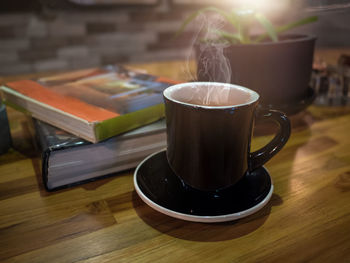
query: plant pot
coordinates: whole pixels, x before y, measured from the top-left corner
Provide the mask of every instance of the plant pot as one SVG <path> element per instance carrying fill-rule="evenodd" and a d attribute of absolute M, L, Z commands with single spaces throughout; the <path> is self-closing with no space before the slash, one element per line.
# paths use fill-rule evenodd
<path fill-rule="evenodd" d="M 312 68 L 314 48 L 316 38 L 311 36 L 299 35 L 286 35 L 281 37 L 278 42 L 270 42 L 255 44 L 244 44 L 230 45 L 223 48 L 222 53 L 229 64 L 230 68 L 226 69 L 231 75 L 230 83 L 241 85 L 256 91 L 260 94 L 260 105 L 267 107 L 281 108 L 283 106 L 296 104 L 310 96 L 309 84 Z M 221 81 L 226 78 L 220 75 L 225 69 L 224 64 L 210 63 L 210 57 L 216 56 L 214 60 L 218 61 L 218 52 L 216 47 L 203 46 L 207 44 L 201 44 L 196 47 L 197 69 L 197 77 L 199 81 Z"/>

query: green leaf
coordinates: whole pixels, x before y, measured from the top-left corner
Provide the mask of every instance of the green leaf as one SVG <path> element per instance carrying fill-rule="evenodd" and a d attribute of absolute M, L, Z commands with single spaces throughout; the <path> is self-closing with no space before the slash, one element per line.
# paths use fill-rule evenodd
<path fill-rule="evenodd" d="M 264 27 L 266 31 L 268 36 L 270 37 L 272 41 L 277 42 L 278 40 L 277 34 L 276 31 L 271 23 L 264 15 L 260 13 L 256 13 L 255 16 L 256 20 Z"/>
<path fill-rule="evenodd" d="M 251 26 L 253 21 L 255 18 L 255 11 L 251 9 L 247 9 L 246 8 L 242 9 L 236 9 L 233 11 L 238 24 L 237 28 L 238 32 L 240 35 L 242 40 L 241 43 L 248 44 L 251 42 L 250 33 Z"/>
<path fill-rule="evenodd" d="M 211 30 L 222 38 L 226 39 L 229 42 L 233 44 L 239 42 L 239 43 L 243 43 L 243 40 L 241 35 L 240 34 L 236 34 L 220 30 Z"/>
<path fill-rule="evenodd" d="M 289 24 L 278 27 L 276 31 L 279 33 L 289 30 L 296 27 L 304 25 L 310 23 L 315 22 L 319 19 L 318 18 L 317 16 L 312 16 L 310 17 L 304 18 L 299 20 L 295 22 L 289 23 Z"/>
<path fill-rule="evenodd" d="M 318 17 L 316 16 L 312 16 L 310 17 L 304 18 L 294 22 L 276 28 L 275 30 L 277 33 L 281 33 L 294 28 L 310 23 L 314 22 L 318 20 Z M 260 35 L 255 41 L 257 43 L 261 42 L 262 41 L 269 35 L 266 34 L 262 34 L 264 35 Z"/>
<path fill-rule="evenodd" d="M 218 8 L 212 7 L 206 7 L 208 8 L 203 8 L 193 13 L 187 18 L 185 20 L 179 29 L 176 33 L 174 37 L 175 38 L 176 38 L 181 34 L 182 34 L 188 24 L 192 21 L 199 15 L 205 12 L 211 11 L 219 14 L 225 18 L 231 25 L 236 26 L 237 26 L 237 22 L 235 18 L 233 13 L 224 11 Z"/>

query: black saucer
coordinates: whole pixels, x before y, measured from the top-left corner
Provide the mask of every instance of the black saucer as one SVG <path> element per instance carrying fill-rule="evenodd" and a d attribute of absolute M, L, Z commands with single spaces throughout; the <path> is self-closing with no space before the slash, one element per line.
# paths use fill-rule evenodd
<path fill-rule="evenodd" d="M 305 98 L 300 99 L 300 100 L 288 102 L 289 103 L 282 103 L 278 104 L 278 103 L 274 104 L 274 103 L 266 105 L 259 105 L 260 107 L 268 109 L 272 109 L 279 110 L 283 112 L 288 115 L 293 115 L 298 113 L 304 110 L 313 103 L 316 97 L 316 93 L 314 89 L 310 87 L 309 87 L 306 94 Z"/>
<path fill-rule="evenodd" d="M 168 164 L 165 150 L 164 150 L 151 155 L 141 162 L 134 173 L 134 183 L 136 191 L 142 200 L 151 207 L 160 212 L 176 218 L 190 221 L 203 222 L 221 222 L 235 220 L 247 216 L 256 212 L 266 205 L 272 196 L 273 190 L 273 185 L 268 171 L 262 167 L 248 174 L 233 186 L 222 190 L 211 192 L 205 192 L 197 190 L 186 185 L 174 174 Z"/>

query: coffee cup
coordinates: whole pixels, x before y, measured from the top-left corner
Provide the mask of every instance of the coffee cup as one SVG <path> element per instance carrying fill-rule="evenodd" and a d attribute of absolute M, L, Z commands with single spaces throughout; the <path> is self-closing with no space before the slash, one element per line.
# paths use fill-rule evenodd
<path fill-rule="evenodd" d="M 204 191 L 217 191 L 234 185 L 248 173 L 263 165 L 273 156 L 282 149 L 290 135 L 290 121 L 284 113 L 268 109 L 257 110 L 259 96 L 257 92 L 241 86 L 226 83 L 208 82 L 191 82 L 169 86 L 163 93 L 165 105 L 167 132 L 167 159 L 172 170 L 184 183 L 193 188 Z M 256 151 L 250 152 L 251 140 L 255 118 L 273 121 L 279 125 L 278 133 L 267 145 Z"/>

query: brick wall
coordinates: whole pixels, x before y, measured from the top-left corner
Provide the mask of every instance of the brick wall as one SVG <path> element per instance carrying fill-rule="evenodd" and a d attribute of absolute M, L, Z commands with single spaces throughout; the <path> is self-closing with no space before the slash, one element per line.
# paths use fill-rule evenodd
<path fill-rule="evenodd" d="M 54 8 L 41 10 L 40 12 L 28 11 L 5 13 L 0 13 L 0 75 L 6 75 L 47 71 L 65 70 L 98 66 L 113 63 L 140 62 L 162 60 L 182 59 L 187 57 L 192 35 L 191 30 L 182 35 L 179 39 L 173 40 L 172 37 L 184 19 L 189 13 L 198 8 L 198 5 L 186 4 L 185 0 L 160 0 L 155 4 L 139 4 L 116 7 L 90 8 Z M 350 14 L 344 13 L 333 15 L 325 14 L 318 24 L 311 27 L 305 32 L 316 32 L 319 36 L 319 42 L 337 46 L 338 45 L 350 44 L 349 34 L 343 34 L 349 30 L 349 24 L 342 20 L 349 20 Z"/>
<path fill-rule="evenodd" d="M 180 8 L 170 9 L 159 4 L 158 5 L 115 8 L 109 8 L 81 10 L 77 9 L 71 10 L 50 10 L 45 14 L 30 12 L 0 14 L 0 75 L 5 75 L 44 71 L 73 69 L 97 66 L 112 63 L 139 62 L 172 59 L 184 59 L 186 55 L 190 34 L 185 34 L 176 40 L 171 40 L 172 36 L 188 13 Z"/>

